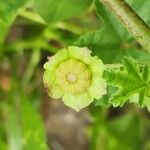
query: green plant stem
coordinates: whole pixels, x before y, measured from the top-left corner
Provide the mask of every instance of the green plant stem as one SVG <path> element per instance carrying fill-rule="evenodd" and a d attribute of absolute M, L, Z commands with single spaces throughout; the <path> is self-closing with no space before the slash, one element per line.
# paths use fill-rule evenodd
<path fill-rule="evenodd" d="M 18 15 L 22 17 L 26 18 L 30 20 L 32 20 L 38 23 L 46 25 L 46 23 L 39 15 L 32 11 L 24 10 L 26 9 L 22 9 L 20 10 Z"/>
<path fill-rule="evenodd" d="M 150 53 L 150 29 L 149 27 L 138 15 L 125 1 L 126 0 L 100 0 L 103 4 L 111 10 L 114 14 L 121 22 L 127 29 L 136 39 L 141 45 L 145 50 L 145 51 Z"/>

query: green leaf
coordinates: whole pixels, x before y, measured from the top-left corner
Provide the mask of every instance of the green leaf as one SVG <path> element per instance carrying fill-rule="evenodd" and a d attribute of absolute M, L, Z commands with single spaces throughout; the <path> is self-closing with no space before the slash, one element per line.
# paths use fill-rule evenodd
<path fill-rule="evenodd" d="M 48 23 L 54 22 L 62 20 L 67 19 L 74 16 L 80 15 L 86 11 L 89 7 L 91 4 L 93 0 L 34 0 L 35 9 L 44 20 Z"/>
<path fill-rule="evenodd" d="M 133 59 L 125 57 L 123 60 L 123 66 L 124 64 L 126 71 L 127 69 L 127 73 L 128 71 L 132 77 L 133 75 L 136 79 L 137 80 L 140 82 L 142 80 L 141 77 L 139 73 L 139 66 L 137 62 L 138 61 L 136 61 Z"/>
<path fill-rule="evenodd" d="M 87 33 L 81 36 L 74 44 L 78 46 L 87 47 L 92 50 L 94 55 L 98 55 L 104 62 L 105 63 L 120 63 L 123 57 L 126 56 L 130 56 L 139 60 L 141 62 L 139 63 L 144 63 L 150 64 L 150 54 L 148 54 L 142 51 L 141 47 L 137 46 L 131 37 L 123 26 L 115 19 L 113 15 L 111 15 L 109 11 L 105 8 L 105 6 L 101 4 L 99 0 L 95 0 L 95 5 L 97 13 L 101 20 L 102 20 L 103 17 L 103 27 L 99 30 L 92 32 Z"/>
<path fill-rule="evenodd" d="M 128 37 L 129 35 L 128 33 L 113 15 L 114 14 L 109 13 L 111 12 L 109 11 L 108 10 L 99 0 L 95 0 L 95 6 L 97 14 L 100 18 L 102 21 L 103 19 L 103 25 L 107 28 L 108 28 L 112 31 L 114 35 L 118 37 L 120 40 L 121 41 L 123 40 L 124 41 L 127 35 Z"/>
<path fill-rule="evenodd" d="M 74 45 L 84 47 L 88 47 L 93 53 L 93 55 L 97 55 L 98 56 L 102 59 L 104 63 L 109 63 L 107 64 L 114 63 L 120 63 L 124 56 L 130 56 L 139 60 L 141 64 L 145 63 L 150 64 L 150 54 L 148 54 L 142 51 L 135 47 L 129 47 L 122 44 L 119 38 L 119 37 L 112 33 L 114 32 L 110 30 L 112 29 L 110 28 L 104 28 L 101 30 L 99 30 L 92 32 L 87 33 L 79 38 L 74 44 Z"/>
<path fill-rule="evenodd" d="M 17 111 L 16 113 L 16 108 L 12 105 L 4 105 L 4 108 L 7 115 L 6 123 L 6 127 L 7 139 L 8 143 L 9 147 L 8 145 L 9 150 L 21 150 L 23 145 L 22 144 L 21 135 L 22 137 L 21 132 L 21 128 L 19 124 L 18 115 Z"/>
<path fill-rule="evenodd" d="M 115 36 L 109 29 L 105 28 L 104 29 L 92 32 L 87 33 L 79 38 L 78 41 L 75 42 L 74 45 L 84 47 L 88 47 L 91 51 L 92 49 L 93 55 L 99 56 L 104 62 L 105 63 L 109 63 L 116 62 L 114 61 L 118 59 L 116 57 L 116 53 L 113 52 L 118 52 L 119 45 L 119 41 L 118 37 Z"/>
<path fill-rule="evenodd" d="M 8 146 L 6 140 L 6 133 L 5 132 L 7 131 L 4 130 L 6 126 L 4 122 L 4 115 L 3 111 L 5 106 L 3 103 L 3 101 L 0 101 L 0 121 L 1 119 L 0 124 L 0 148 L 3 150 L 8 150 Z"/>
<path fill-rule="evenodd" d="M 2 150 L 9 150 L 7 148 L 7 144 L 2 141 L 1 140 L 0 138 L 0 146 Z"/>
<path fill-rule="evenodd" d="M 150 76 L 147 65 L 143 67 L 143 69 L 141 72 L 138 66 L 138 61 L 135 60 L 130 58 L 125 57 L 123 60 L 124 69 L 123 70 L 119 69 L 106 70 L 103 76 L 108 83 L 109 84 L 115 87 L 118 87 L 118 90 L 112 95 L 111 99 L 111 103 L 115 106 L 122 106 L 127 100 L 131 98 L 131 101 L 134 95 L 138 94 L 138 103 L 140 106 L 144 106 L 145 104 L 145 100 L 147 96 L 146 93 L 147 90 L 149 90 L 148 85 L 148 84 L 150 80 Z M 145 78 L 143 78 L 143 74 Z"/>
<path fill-rule="evenodd" d="M 29 149 L 33 150 L 35 149 L 42 150 L 46 150 L 48 149 L 46 143 L 46 137 L 44 128 L 41 117 L 40 116 L 36 110 L 32 107 L 32 105 L 27 98 L 23 95 L 21 95 L 21 121 L 22 129 L 23 139 L 25 143 L 24 148 L 25 150 L 29 150 Z"/>
<path fill-rule="evenodd" d="M 112 95 L 116 90 L 117 89 L 111 86 L 107 86 L 107 95 L 106 93 L 103 97 L 98 100 L 94 101 L 94 105 L 97 106 L 109 107 L 111 103 L 110 102 L 110 95 Z"/>
<path fill-rule="evenodd" d="M 94 117 L 94 123 L 92 127 L 91 145 L 91 149 L 94 150 L 121 150 L 141 150 L 144 148 L 146 148 L 149 142 L 150 138 L 150 134 L 149 130 L 150 124 L 149 118 L 146 117 L 141 115 L 141 113 L 137 113 L 137 109 L 132 106 L 131 107 L 127 109 L 119 108 L 114 108 L 116 109 L 111 108 L 109 109 L 101 107 L 95 107 L 91 108 L 91 112 L 93 117 Z"/>
<path fill-rule="evenodd" d="M 141 150 L 146 145 L 149 140 L 149 136 L 146 138 L 145 139 L 147 133 L 145 132 L 146 128 L 146 125 L 149 126 L 149 122 L 143 117 L 139 116 L 136 114 L 130 112 L 117 118 L 110 120 L 112 121 L 107 121 L 107 125 L 108 137 L 108 144 L 106 144 L 110 147 L 107 149 L 115 150 L 119 150 L 121 146 L 121 148 L 123 150 Z M 135 127 L 136 125 L 136 129 Z"/>
<path fill-rule="evenodd" d="M 27 0 L 4 0 L 6 1 L 0 0 L 0 44 L 2 43 L 6 36 L 8 32 L 9 28 L 16 16 L 18 12 L 19 8 L 23 7 Z"/>
<path fill-rule="evenodd" d="M 6 114 L 7 115 L 6 124 L 7 139 L 8 139 L 9 150 L 31 150 L 47 150 L 48 148 L 46 142 L 46 136 L 43 124 L 41 117 L 26 97 L 25 95 L 20 92 L 19 94 L 18 91 L 16 96 L 16 91 L 13 91 L 10 95 L 9 103 L 8 105 L 4 105 L 3 110 Z"/>

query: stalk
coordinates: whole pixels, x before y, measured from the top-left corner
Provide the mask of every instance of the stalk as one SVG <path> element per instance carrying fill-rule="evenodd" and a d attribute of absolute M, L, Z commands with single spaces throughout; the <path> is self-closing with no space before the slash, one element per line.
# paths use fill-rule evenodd
<path fill-rule="evenodd" d="M 136 39 L 141 45 L 145 50 L 146 52 L 150 53 L 150 28 L 140 17 L 126 2 L 125 0 L 99 0 L 109 9 L 113 12 L 113 13 L 120 21 L 126 28 Z"/>

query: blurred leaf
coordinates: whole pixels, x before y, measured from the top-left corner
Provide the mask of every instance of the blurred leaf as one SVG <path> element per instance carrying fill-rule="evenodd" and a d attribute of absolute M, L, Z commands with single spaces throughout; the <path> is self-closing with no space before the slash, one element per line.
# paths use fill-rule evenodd
<path fill-rule="evenodd" d="M 18 113 L 16 112 L 16 108 L 14 106 L 10 105 L 4 105 L 4 109 L 6 109 L 5 112 L 6 110 L 7 117 L 6 124 L 6 128 L 8 143 L 9 150 L 21 150 L 22 148 L 21 130 L 21 129 L 18 118 Z"/>
<path fill-rule="evenodd" d="M 4 117 L 3 111 L 5 106 L 4 104 L 3 106 L 3 102 L 0 102 L 0 148 L 3 150 L 8 150 L 8 145 L 6 139 L 5 130 Z"/>
<path fill-rule="evenodd" d="M 7 144 L 2 141 L 1 140 L 0 138 L 0 146 L 1 150 L 9 150 L 7 148 Z"/>
<path fill-rule="evenodd" d="M 93 0 L 34 0 L 34 2 L 35 8 L 40 15 L 45 21 L 49 23 L 58 21 L 62 20 L 75 16 L 80 15 L 86 11 L 89 7 L 91 4 Z"/>
<path fill-rule="evenodd" d="M 143 148 L 148 141 L 150 137 L 144 138 L 146 139 L 142 138 L 145 136 L 145 130 L 147 129 L 146 125 L 147 123 L 145 119 L 141 117 L 136 115 L 133 113 L 129 113 L 125 115 L 118 118 L 113 119 L 115 120 L 109 121 L 107 123 L 107 132 L 109 137 L 108 138 L 108 149 L 113 150 L 119 150 L 121 146 L 121 149 L 124 150 L 139 150 L 143 149 Z M 141 139 L 144 139 L 144 141 L 141 141 Z"/>
<path fill-rule="evenodd" d="M 104 149 L 103 145 L 105 144 L 100 145 L 100 148 L 97 149 L 97 147 L 100 141 L 100 143 L 103 143 L 103 139 L 101 139 L 101 137 L 104 138 L 102 137 L 105 129 L 103 127 L 106 117 L 108 109 L 107 108 L 99 107 L 100 106 L 96 107 L 94 105 L 93 109 L 91 106 L 91 115 L 92 115 L 94 120 L 94 124 L 92 125 L 90 145 L 90 150 L 99 150 L 99 149 L 103 150 Z"/>
<path fill-rule="evenodd" d="M 16 93 L 18 95 L 15 95 L 16 92 L 11 94 L 11 99 L 10 97 L 11 104 L 7 105 L 4 107 L 6 112 L 7 112 L 7 116 L 6 125 L 8 142 L 9 146 L 9 150 L 47 150 L 48 148 L 46 142 L 46 137 L 44 128 L 41 117 L 40 116 L 38 112 L 32 106 L 32 105 L 27 98 L 23 95 L 21 91 Z"/>
<path fill-rule="evenodd" d="M 9 28 L 16 16 L 19 10 L 19 8 L 23 7 L 24 5 L 28 0 L 4 0 L 6 1 L 0 0 L 0 43 L 1 45 L 4 39 L 5 39 L 6 35 L 8 32 Z"/>
<path fill-rule="evenodd" d="M 117 110 L 119 115 L 119 117 L 117 117 L 115 111 L 109 111 L 108 109 L 104 108 L 102 112 L 100 107 L 95 107 L 93 111 L 95 112 L 93 116 L 95 120 L 95 122 L 93 126 L 92 127 L 92 133 L 91 142 L 92 140 L 91 150 L 140 150 L 144 149 L 147 147 L 150 140 L 150 123 L 149 119 L 143 116 L 139 113 L 135 113 L 134 111 L 127 111 Z M 133 109 L 133 108 L 134 107 L 130 108 Z M 121 113 L 124 112 L 123 114 Z"/>
<path fill-rule="evenodd" d="M 21 121 L 22 129 L 24 144 L 24 149 L 27 150 L 31 149 L 32 150 L 47 150 L 46 137 L 44 128 L 41 117 L 40 116 L 37 111 L 33 108 L 31 103 L 29 103 L 29 100 L 23 95 L 21 95 Z"/>

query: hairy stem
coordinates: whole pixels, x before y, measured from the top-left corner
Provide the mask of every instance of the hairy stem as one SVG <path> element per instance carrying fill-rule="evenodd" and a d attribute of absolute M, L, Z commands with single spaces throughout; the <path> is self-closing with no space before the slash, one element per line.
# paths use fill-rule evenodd
<path fill-rule="evenodd" d="M 102 3 L 111 10 L 114 14 L 122 23 L 128 30 L 137 40 L 145 50 L 145 51 L 150 53 L 150 29 L 149 27 L 137 14 L 125 1 L 126 0 L 101 0 Z"/>

